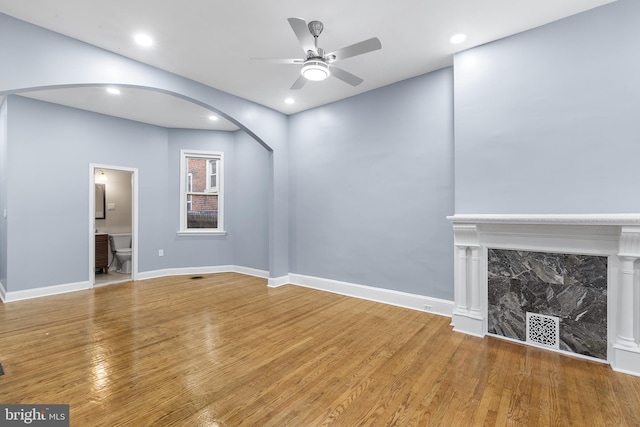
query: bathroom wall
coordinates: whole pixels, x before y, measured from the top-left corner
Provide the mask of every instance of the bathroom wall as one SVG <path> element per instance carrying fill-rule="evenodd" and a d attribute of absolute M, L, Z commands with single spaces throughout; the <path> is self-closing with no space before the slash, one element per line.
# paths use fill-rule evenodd
<path fill-rule="evenodd" d="M 112 169 L 101 168 L 96 171 L 96 182 L 105 184 L 105 219 L 95 219 L 95 225 L 98 232 L 110 234 L 128 233 L 132 233 L 132 172 Z M 109 265 L 112 265 L 112 249 L 109 241 L 109 254 L 108 252 Z M 99 181 L 100 172 L 104 172 L 106 178 L 106 182 Z"/>
<path fill-rule="evenodd" d="M 132 185 L 131 180 L 132 172 L 109 169 L 99 169 L 99 171 L 104 171 L 107 180 L 105 183 L 105 205 L 106 219 L 95 219 L 96 227 L 100 232 L 111 234 L 124 233 L 131 233 L 132 229 Z M 111 203 L 111 208 L 108 207 Z"/>

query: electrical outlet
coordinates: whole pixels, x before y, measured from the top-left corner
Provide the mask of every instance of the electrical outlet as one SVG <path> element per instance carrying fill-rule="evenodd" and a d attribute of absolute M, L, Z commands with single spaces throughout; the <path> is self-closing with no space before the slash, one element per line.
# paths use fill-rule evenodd
<path fill-rule="evenodd" d="M 158 252 L 158 256 L 162 257 L 163 255 L 164 257 L 164 250 L 162 249 L 161 248 Z"/>

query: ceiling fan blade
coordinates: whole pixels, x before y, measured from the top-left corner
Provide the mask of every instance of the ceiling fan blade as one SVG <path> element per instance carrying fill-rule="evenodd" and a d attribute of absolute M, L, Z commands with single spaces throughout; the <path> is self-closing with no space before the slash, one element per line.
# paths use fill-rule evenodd
<path fill-rule="evenodd" d="M 289 59 L 267 58 L 249 58 L 250 61 L 257 62 L 267 63 L 280 64 L 297 64 L 299 65 L 304 63 L 304 60 L 300 59 Z"/>
<path fill-rule="evenodd" d="M 298 90 L 302 88 L 305 84 L 307 80 L 306 78 L 301 75 L 298 78 L 291 87 L 290 89 L 293 90 Z"/>
<path fill-rule="evenodd" d="M 380 49 L 381 49 L 381 41 L 375 37 L 370 39 L 357 43 L 351 45 L 335 51 L 324 56 L 327 57 L 331 57 L 335 56 L 335 61 L 340 60 L 359 55 Z"/>
<path fill-rule="evenodd" d="M 315 52 L 315 39 L 311 34 L 305 20 L 298 18 L 288 18 L 288 22 L 289 22 L 305 53 L 305 54 L 309 51 Z"/>
<path fill-rule="evenodd" d="M 363 82 L 363 79 L 360 78 L 340 68 L 333 66 L 330 67 L 331 75 L 353 86 L 356 86 Z"/>

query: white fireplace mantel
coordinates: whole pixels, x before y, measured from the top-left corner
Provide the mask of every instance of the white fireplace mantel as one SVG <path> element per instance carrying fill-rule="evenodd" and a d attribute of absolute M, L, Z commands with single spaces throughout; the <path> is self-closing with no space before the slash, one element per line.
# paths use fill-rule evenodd
<path fill-rule="evenodd" d="M 446 218 L 454 223 L 495 224 L 532 224 L 541 225 L 548 224 L 571 225 L 633 225 L 640 226 L 640 214 L 457 214 Z"/>
<path fill-rule="evenodd" d="M 640 256 L 640 214 L 457 214 L 446 218 L 453 223 L 455 259 L 455 307 L 452 318 L 453 330 L 482 337 L 487 334 L 488 248 L 544 252 L 608 256 L 607 291 L 607 361 L 616 370 L 640 376 L 640 273 L 638 269 Z"/>

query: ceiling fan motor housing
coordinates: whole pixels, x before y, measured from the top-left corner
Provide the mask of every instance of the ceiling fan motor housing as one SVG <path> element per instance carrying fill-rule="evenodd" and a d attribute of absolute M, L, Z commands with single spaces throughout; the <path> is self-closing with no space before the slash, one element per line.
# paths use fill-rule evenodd
<path fill-rule="evenodd" d="M 323 30 L 323 26 L 322 22 L 318 21 L 311 21 L 308 23 L 308 27 L 311 34 L 316 38 L 321 34 Z"/>

